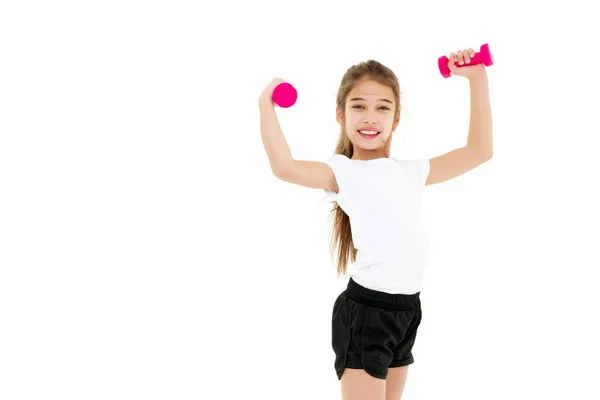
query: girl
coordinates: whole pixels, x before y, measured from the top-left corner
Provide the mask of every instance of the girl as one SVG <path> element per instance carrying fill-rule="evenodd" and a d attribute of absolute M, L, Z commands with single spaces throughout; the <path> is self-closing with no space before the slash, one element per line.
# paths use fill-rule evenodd
<path fill-rule="evenodd" d="M 332 320 L 332 345 L 335 355 L 334 367 L 341 384 L 342 399 L 400 400 L 404 389 L 408 366 L 415 362 L 411 352 L 421 320 L 420 288 L 427 263 L 427 241 L 421 222 L 421 198 L 425 186 L 447 181 L 477 167 L 492 157 L 492 126 L 486 69 L 483 64 L 466 66 L 474 55 L 473 48 L 449 54 L 448 67 L 454 75 L 468 78 L 471 98 L 471 111 L 467 145 L 432 159 L 400 160 L 389 156 L 392 138 L 400 120 L 400 92 L 398 80 L 392 70 L 376 61 L 370 60 L 350 67 L 342 78 L 337 97 L 336 118 L 342 129 L 334 155 L 322 161 L 294 160 L 279 124 L 271 96 L 274 88 L 284 80 L 277 78 L 268 84 L 259 98 L 262 140 L 274 175 L 284 181 L 312 188 L 322 189 L 335 203 L 332 210 L 334 235 L 331 248 L 338 247 L 337 274 L 349 275 L 348 286 L 334 302 Z M 345 269 L 350 260 L 350 270 Z"/>

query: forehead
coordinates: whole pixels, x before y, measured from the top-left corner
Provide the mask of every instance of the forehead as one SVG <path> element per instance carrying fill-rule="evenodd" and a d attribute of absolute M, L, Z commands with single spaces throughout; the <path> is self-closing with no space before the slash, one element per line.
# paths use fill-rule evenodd
<path fill-rule="evenodd" d="M 348 99 L 349 101 L 355 98 L 362 98 L 368 101 L 377 101 L 381 99 L 386 99 L 393 102 L 394 94 L 392 89 L 378 82 L 372 81 L 361 81 L 349 92 Z"/>

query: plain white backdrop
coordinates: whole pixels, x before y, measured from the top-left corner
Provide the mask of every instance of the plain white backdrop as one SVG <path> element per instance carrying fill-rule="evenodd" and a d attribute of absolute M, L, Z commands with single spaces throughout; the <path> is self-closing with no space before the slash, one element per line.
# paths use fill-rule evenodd
<path fill-rule="evenodd" d="M 153 1 L 54 2 L 6 1 L 0 9 L 0 399 L 341 399 L 331 346 L 332 303 L 345 285 L 328 254 L 330 204 L 320 191 L 284 183 L 272 175 L 260 135 L 258 97 L 271 78 L 281 76 L 299 89 L 295 106 L 277 111 L 294 158 L 319 161 L 332 155 L 340 131 L 335 119 L 335 96 L 343 73 L 352 65 L 373 57 L 393 69 L 401 81 L 403 114 L 391 154 L 399 158 L 433 157 L 466 144 L 469 120 L 469 86 L 463 77 L 442 78 L 437 69 L 438 56 L 489 42 L 496 64 L 488 69 L 494 130 L 494 159 L 466 175 L 425 189 L 425 204 L 434 251 L 422 293 L 423 317 L 403 399 L 598 399 L 599 348 L 598 164 L 598 25 L 591 6 L 580 0 L 559 4 L 544 2 L 371 2 L 231 2 Z"/>

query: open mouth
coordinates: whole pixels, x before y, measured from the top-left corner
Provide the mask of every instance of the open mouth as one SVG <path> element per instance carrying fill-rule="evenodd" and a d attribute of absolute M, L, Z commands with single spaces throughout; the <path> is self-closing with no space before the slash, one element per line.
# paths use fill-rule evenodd
<path fill-rule="evenodd" d="M 363 130 L 359 130 L 358 132 L 361 137 L 368 139 L 372 139 L 376 137 L 381 133 L 376 131 Z"/>

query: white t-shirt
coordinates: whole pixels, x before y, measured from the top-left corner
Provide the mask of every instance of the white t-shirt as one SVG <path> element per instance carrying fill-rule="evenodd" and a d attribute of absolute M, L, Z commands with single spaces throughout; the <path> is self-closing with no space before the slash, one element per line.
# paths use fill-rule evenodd
<path fill-rule="evenodd" d="M 338 194 L 326 188 L 327 197 L 337 202 L 349 217 L 350 221 L 354 246 L 358 250 L 356 262 L 348 264 L 348 276 L 361 285 L 370 289 L 395 294 L 413 294 L 421 290 L 424 273 L 428 265 L 430 245 L 422 213 L 422 195 L 429 172 L 430 165 L 428 159 L 409 160 L 400 160 L 393 158 L 381 158 L 370 160 L 352 160 L 342 154 L 336 154 L 322 161 L 331 166 L 336 177 L 339 189 Z"/>

